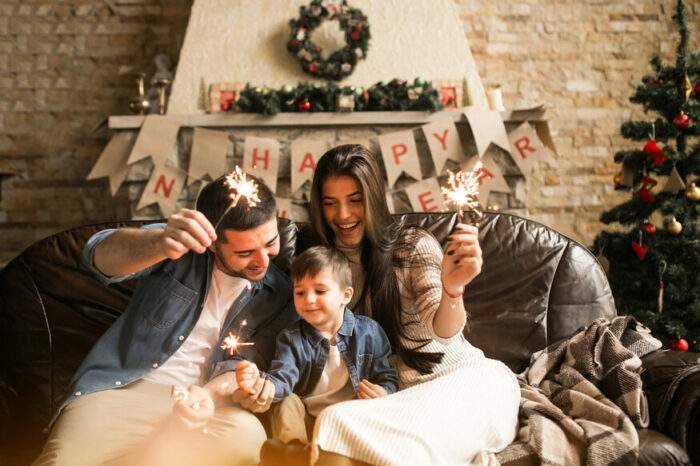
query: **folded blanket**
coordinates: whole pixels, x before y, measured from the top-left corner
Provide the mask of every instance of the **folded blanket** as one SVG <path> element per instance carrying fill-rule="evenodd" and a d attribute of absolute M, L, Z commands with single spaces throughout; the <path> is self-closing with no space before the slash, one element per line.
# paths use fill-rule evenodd
<path fill-rule="evenodd" d="M 551 345 L 532 355 L 529 366 L 518 378 L 522 390 L 519 415 L 520 427 L 516 441 L 496 456 L 501 464 L 582 465 L 617 465 L 636 464 L 639 444 L 636 427 L 646 427 L 648 423 L 648 410 L 640 376 L 641 357 L 661 347 L 661 343 L 651 335 L 648 329 L 629 316 L 621 316 L 612 320 L 598 319 L 587 328 L 567 339 Z"/>

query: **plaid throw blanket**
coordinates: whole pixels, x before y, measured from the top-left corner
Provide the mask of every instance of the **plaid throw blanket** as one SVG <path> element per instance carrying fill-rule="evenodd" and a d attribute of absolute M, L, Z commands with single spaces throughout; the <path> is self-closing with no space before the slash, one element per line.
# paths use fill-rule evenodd
<path fill-rule="evenodd" d="M 554 344 L 532 355 L 529 367 L 518 377 L 521 389 L 519 420 L 520 429 L 515 442 L 496 456 L 502 465 L 618 465 L 637 464 L 639 442 L 636 427 L 648 426 L 648 410 L 640 376 L 641 357 L 661 347 L 661 343 L 652 337 L 649 330 L 629 316 L 621 316 L 609 321 L 601 318 L 570 338 Z"/>

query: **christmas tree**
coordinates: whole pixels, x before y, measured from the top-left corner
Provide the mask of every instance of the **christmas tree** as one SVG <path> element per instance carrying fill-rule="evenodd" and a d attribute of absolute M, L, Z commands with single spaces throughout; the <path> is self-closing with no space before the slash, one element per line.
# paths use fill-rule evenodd
<path fill-rule="evenodd" d="M 687 54 L 689 34 L 685 16 L 685 6 L 682 0 L 678 0 L 674 17 L 679 33 L 675 66 L 665 65 L 657 55 L 650 61 L 655 75 L 644 77 L 631 98 L 631 102 L 642 105 L 646 115 L 652 116 L 646 121 L 627 121 L 622 124 L 621 133 L 626 139 L 638 141 L 638 149 L 618 151 L 613 158 L 623 167 L 615 177 L 615 188 L 631 191 L 631 199 L 603 213 L 600 220 L 605 224 L 618 223 L 623 227 L 599 233 L 594 242 L 594 252 L 609 262 L 608 276 L 619 314 L 632 314 L 652 329 L 653 333 L 678 350 L 700 350 L 700 237 L 698 226 L 700 211 L 700 180 L 700 144 L 697 137 L 700 133 L 700 54 Z"/>

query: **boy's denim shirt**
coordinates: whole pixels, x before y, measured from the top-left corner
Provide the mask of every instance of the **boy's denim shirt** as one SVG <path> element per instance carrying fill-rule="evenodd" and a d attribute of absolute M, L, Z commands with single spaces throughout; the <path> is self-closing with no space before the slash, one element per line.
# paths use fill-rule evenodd
<path fill-rule="evenodd" d="M 124 387 L 140 379 L 163 363 L 177 350 L 193 329 L 201 313 L 209 285 L 213 262 L 211 253 L 198 254 L 191 251 L 177 260 L 165 260 L 137 273 L 126 276 L 105 277 L 94 265 L 93 258 L 95 247 L 116 230 L 111 229 L 98 232 L 89 239 L 82 253 L 82 263 L 105 284 L 138 278 L 138 283 L 125 311 L 97 341 L 73 377 L 69 394 L 56 413 L 55 419 L 63 408 L 80 396 L 101 390 Z M 202 374 L 205 381 L 223 372 L 233 370 L 239 359 L 248 359 L 263 367 L 268 367 L 274 353 L 276 337 L 280 331 L 298 320 L 293 304 L 290 279 L 271 263 L 262 281 L 253 283 L 251 289 L 244 289 L 232 305 L 222 327 L 222 332 Z M 216 350 L 230 330 L 255 345 L 241 348 L 233 358 L 227 358 L 227 353 Z M 148 229 L 164 228 L 165 224 L 152 224 L 142 227 Z M 244 326 L 240 325 L 244 319 L 248 323 Z"/>
<path fill-rule="evenodd" d="M 296 324 L 282 331 L 278 336 L 275 357 L 266 375 L 276 387 L 273 402 L 278 402 L 293 392 L 302 397 L 309 395 L 317 385 L 327 362 L 329 350 L 329 342 L 314 327 L 300 319 Z M 375 384 L 381 385 L 388 393 L 395 393 L 398 388 L 397 373 L 389 363 L 391 348 L 387 337 L 380 325 L 369 317 L 355 315 L 347 307 L 344 311 L 343 322 L 336 336 L 336 345 L 347 367 L 353 389 L 356 393 L 361 379 L 366 379 Z"/>

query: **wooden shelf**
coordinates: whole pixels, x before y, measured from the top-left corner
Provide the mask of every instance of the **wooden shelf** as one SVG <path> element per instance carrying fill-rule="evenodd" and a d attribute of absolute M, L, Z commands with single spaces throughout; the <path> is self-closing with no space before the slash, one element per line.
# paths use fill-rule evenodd
<path fill-rule="evenodd" d="M 407 125 L 421 125 L 446 118 L 451 118 L 456 122 L 467 120 L 460 110 L 448 110 L 436 112 L 350 112 L 281 113 L 273 116 L 267 116 L 259 114 L 233 114 L 169 115 L 169 117 L 180 122 L 182 127 L 245 127 L 328 126 Z M 538 107 L 533 109 L 529 109 L 501 112 L 505 122 L 532 121 L 545 121 L 545 108 Z M 118 115 L 109 117 L 109 128 L 114 130 L 140 128 L 145 117 L 140 115 L 134 116 L 125 116 Z"/>

